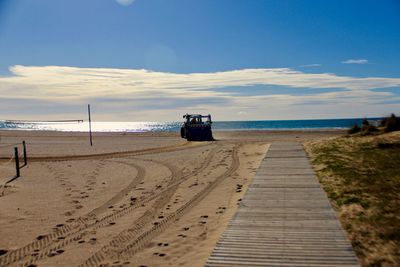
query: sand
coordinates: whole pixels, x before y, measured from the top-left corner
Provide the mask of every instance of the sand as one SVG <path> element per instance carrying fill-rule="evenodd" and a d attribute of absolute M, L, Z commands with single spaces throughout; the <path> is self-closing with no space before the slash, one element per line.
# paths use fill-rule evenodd
<path fill-rule="evenodd" d="M 87 135 L 83 133 L 0 131 L 0 266 L 84 266 L 203 266 L 236 209 L 271 142 L 296 140 L 300 142 L 339 135 L 342 131 L 262 131 L 214 132 L 215 142 L 188 142 L 174 133 L 142 133 L 138 134 L 118 133 L 95 133 L 94 146 L 90 147 Z M 7 162 L 13 151 L 13 146 L 5 146 L 26 140 L 29 159 L 28 165 L 21 169 L 21 177 L 8 184 L 4 185 L 15 173 L 13 162 Z"/>

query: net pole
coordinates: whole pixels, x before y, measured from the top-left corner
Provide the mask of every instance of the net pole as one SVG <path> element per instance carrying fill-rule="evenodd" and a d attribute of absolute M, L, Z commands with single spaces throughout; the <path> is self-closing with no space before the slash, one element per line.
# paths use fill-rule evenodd
<path fill-rule="evenodd" d="M 20 177 L 19 159 L 18 150 L 18 148 L 16 147 L 14 147 L 14 152 L 15 156 L 14 154 L 15 159 L 16 175 L 16 177 Z"/>
<path fill-rule="evenodd" d="M 90 104 L 88 104 L 88 112 L 89 126 L 89 130 L 90 146 L 92 146 L 93 145 L 92 140 L 92 136 L 91 121 L 91 117 Z"/>
<path fill-rule="evenodd" d="M 22 142 L 23 146 L 23 150 L 24 162 L 24 166 L 28 165 L 27 164 L 27 155 L 26 148 L 26 144 L 25 140 Z"/>

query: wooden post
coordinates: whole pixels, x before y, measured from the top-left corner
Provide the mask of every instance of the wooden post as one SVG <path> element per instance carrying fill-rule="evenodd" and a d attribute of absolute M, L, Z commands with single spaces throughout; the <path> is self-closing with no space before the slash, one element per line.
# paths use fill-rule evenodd
<path fill-rule="evenodd" d="M 23 150 L 24 162 L 24 166 L 28 165 L 27 164 L 27 155 L 26 148 L 26 144 L 25 140 L 22 142 L 23 146 Z"/>
<path fill-rule="evenodd" d="M 90 108 L 90 104 L 88 104 L 88 109 L 89 125 L 89 130 L 90 142 L 91 147 L 92 145 L 92 137 L 91 122 L 91 115 Z"/>
<path fill-rule="evenodd" d="M 18 149 L 19 148 L 15 147 L 14 148 L 15 156 L 14 154 L 15 159 L 16 173 L 16 177 L 20 177 L 20 173 L 19 160 Z"/>

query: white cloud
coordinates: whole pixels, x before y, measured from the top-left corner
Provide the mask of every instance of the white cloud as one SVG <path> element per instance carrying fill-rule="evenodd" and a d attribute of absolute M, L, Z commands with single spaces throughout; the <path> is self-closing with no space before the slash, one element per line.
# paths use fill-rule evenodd
<path fill-rule="evenodd" d="M 18 65 L 10 68 L 12 76 L 0 77 L 0 106 L 12 98 L 15 103 L 19 103 L 21 111 L 26 106 L 31 106 L 39 100 L 49 103 L 48 107 L 64 105 L 63 113 L 71 105 L 83 105 L 90 101 L 104 113 L 96 119 L 112 117 L 121 120 L 132 120 L 132 114 L 136 114 L 135 120 L 140 120 L 137 116 L 146 116 L 141 120 L 152 120 L 167 119 L 171 114 L 194 111 L 219 114 L 219 119 L 230 119 L 232 114 L 239 114 L 242 119 L 283 118 L 295 118 L 301 115 L 304 109 L 311 111 L 309 107 L 325 107 L 324 112 L 347 112 L 349 117 L 368 115 L 349 113 L 357 107 L 360 114 L 362 108 L 367 111 L 376 110 L 372 105 L 388 100 L 400 102 L 399 97 L 393 93 L 374 90 L 372 89 L 400 87 L 400 78 L 391 78 L 375 77 L 359 78 L 348 76 L 340 76 L 328 73 L 306 73 L 286 68 L 247 69 L 207 73 L 179 73 L 157 72 L 141 69 L 82 68 L 55 66 L 22 66 Z M 268 86 L 276 91 L 271 95 L 266 94 L 255 96 L 228 92 L 220 88 L 243 87 L 243 92 L 259 85 Z M 298 93 L 279 94 L 280 86 L 290 87 Z M 397 111 L 388 109 L 389 105 L 380 105 L 380 109 L 388 113 Z M 30 109 L 26 107 L 25 116 L 34 116 Z M 308 94 L 300 94 L 304 88 L 308 88 Z M 314 117 L 322 116 L 317 108 Z M 337 89 L 326 92 L 320 88 Z M 310 89 L 316 89 L 314 94 L 309 93 Z"/>
<path fill-rule="evenodd" d="M 0 90 L 4 93 L 8 93 L 23 97 L 36 97 L 40 95 L 46 98 L 78 98 L 95 96 L 102 97 L 130 94 L 148 94 L 159 91 L 177 96 L 187 94 L 194 97 L 210 96 L 208 89 L 243 86 L 268 85 L 285 86 L 297 88 L 338 88 L 350 90 L 368 90 L 376 88 L 400 87 L 400 78 L 385 78 L 375 77 L 359 78 L 347 76 L 338 76 L 334 74 L 324 73 L 315 74 L 301 72 L 286 68 L 254 69 L 246 69 L 207 73 L 190 73 L 186 74 L 150 71 L 142 69 L 122 69 L 86 68 L 51 66 L 40 67 L 15 65 L 9 69 L 15 76 L 5 77 L 0 77 Z M 212 93 L 216 95 L 223 95 L 226 93 Z M 18 86 L 18 93 L 13 89 Z"/>
<path fill-rule="evenodd" d="M 116 0 L 117 3 L 124 6 L 128 6 L 132 4 L 134 4 L 132 3 L 136 0 Z"/>
<path fill-rule="evenodd" d="M 370 62 L 366 59 L 349 59 L 344 61 L 343 61 L 340 63 L 347 64 L 367 64 Z"/>

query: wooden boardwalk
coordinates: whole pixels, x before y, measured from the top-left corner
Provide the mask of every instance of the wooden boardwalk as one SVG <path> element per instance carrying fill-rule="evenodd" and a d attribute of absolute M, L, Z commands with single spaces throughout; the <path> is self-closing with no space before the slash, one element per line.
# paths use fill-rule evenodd
<path fill-rule="evenodd" d="M 205 266 L 359 266 L 359 263 L 347 238 L 330 204 L 324 191 L 322 190 L 303 148 L 300 143 L 281 142 L 272 144 L 236 213 L 218 242 Z"/>

